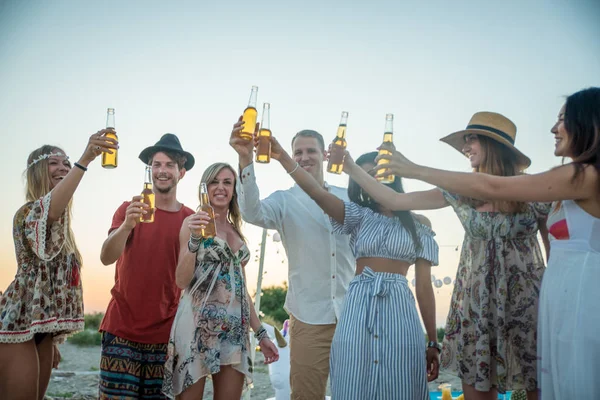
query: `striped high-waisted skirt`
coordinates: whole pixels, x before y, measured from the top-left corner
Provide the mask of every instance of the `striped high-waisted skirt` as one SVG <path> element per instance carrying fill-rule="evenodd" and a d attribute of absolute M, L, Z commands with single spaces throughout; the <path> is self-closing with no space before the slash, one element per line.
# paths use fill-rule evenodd
<path fill-rule="evenodd" d="M 117 399 L 121 400 L 144 399 L 167 399 L 162 393 L 164 366 L 166 360 L 167 344 L 146 344 L 134 342 L 111 334 L 103 331 L 100 368 L 99 400 Z"/>
<path fill-rule="evenodd" d="M 342 313 L 337 326 L 332 343 L 330 367 L 332 400 L 420 400 L 429 399 L 426 371 L 426 352 L 425 337 L 415 305 L 415 300 L 405 277 L 399 274 L 374 272 L 366 266 L 361 274 L 355 277 L 350 283 Z"/>

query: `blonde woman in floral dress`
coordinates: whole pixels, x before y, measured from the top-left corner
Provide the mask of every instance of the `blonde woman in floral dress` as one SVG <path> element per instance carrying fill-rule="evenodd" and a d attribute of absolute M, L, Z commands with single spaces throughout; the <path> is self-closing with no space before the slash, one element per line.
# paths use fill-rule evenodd
<path fill-rule="evenodd" d="M 45 145 L 33 151 L 28 157 L 26 175 L 26 203 L 16 212 L 13 222 L 13 234 L 18 265 L 15 278 L 0 298 L 0 392 L 2 400 L 25 399 L 43 399 L 49 381 L 51 369 L 59 355 L 54 344 L 62 342 L 68 336 L 84 328 L 83 300 L 80 273 L 82 259 L 75 242 L 71 226 L 70 206 L 73 195 L 90 163 L 100 154 L 117 148 L 117 141 L 104 137 L 105 129 L 92 135 L 81 158 L 72 167 L 64 151 L 55 146 Z"/>
<path fill-rule="evenodd" d="M 217 234 L 214 238 L 202 238 L 199 234 L 209 220 L 207 212 L 199 211 L 184 220 L 180 233 L 181 250 L 176 273 L 176 283 L 184 290 L 173 325 L 168 345 L 163 391 L 168 397 L 183 400 L 191 399 L 195 400 L 202 399 L 207 376 L 212 376 L 215 400 L 239 399 L 245 386 L 252 382 L 252 362 L 250 355 L 249 328 L 253 328 L 267 364 L 278 360 L 278 351 L 262 326 L 247 291 L 244 267 L 249 259 L 250 253 L 241 230 L 241 217 L 237 203 L 235 187 L 235 173 L 232 167 L 224 163 L 217 163 L 208 167 L 204 173 L 201 182 L 207 185 L 209 199 L 216 215 L 215 222 Z"/>

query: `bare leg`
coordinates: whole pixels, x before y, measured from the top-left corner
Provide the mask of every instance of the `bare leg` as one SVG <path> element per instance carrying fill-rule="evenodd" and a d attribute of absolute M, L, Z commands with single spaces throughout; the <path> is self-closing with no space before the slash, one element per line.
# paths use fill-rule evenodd
<path fill-rule="evenodd" d="M 34 340 L 30 340 L 23 343 L 0 344 L 0 392 L 3 400 L 38 400 L 38 389 L 39 371 L 38 356 Z"/>
<path fill-rule="evenodd" d="M 202 400 L 204 391 L 206 378 L 203 378 L 198 381 L 189 387 L 183 392 L 180 395 L 176 396 L 176 400 Z"/>
<path fill-rule="evenodd" d="M 38 354 L 39 366 L 38 397 L 38 400 L 43 400 L 49 383 L 53 362 L 53 337 L 47 333 L 40 343 L 36 345 Z"/>
<path fill-rule="evenodd" d="M 242 394 L 245 375 L 228 365 L 222 365 L 219 373 L 213 375 L 214 396 L 214 400 L 223 400 L 240 399 Z"/>
<path fill-rule="evenodd" d="M 498 398 L 497 389 L 493 388 L 486 392 L 476 390 L 474 387 L 463 382 L 462 381 L 462 386 L 465 400 L 497 400 Z"/>

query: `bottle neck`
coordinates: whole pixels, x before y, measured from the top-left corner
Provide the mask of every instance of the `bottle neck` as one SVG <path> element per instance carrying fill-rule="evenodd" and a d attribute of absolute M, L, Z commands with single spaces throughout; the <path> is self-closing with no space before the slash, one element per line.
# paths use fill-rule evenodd
<path fill-rule="evenodd" d="M 209 200 L 208 193 L 201 193 L 201 195 L 200 202 L 201 206 L 206 206 L 206 205 L 210 206 L 210 202 Z"/>
<path fill-rule="evenodd" d="M 345 139 L 346 131 L 346 125 L 344 124 L 340 124 L 338 127 L 337 133 L 336 134 L 336 138 L 343 139 Z"/>

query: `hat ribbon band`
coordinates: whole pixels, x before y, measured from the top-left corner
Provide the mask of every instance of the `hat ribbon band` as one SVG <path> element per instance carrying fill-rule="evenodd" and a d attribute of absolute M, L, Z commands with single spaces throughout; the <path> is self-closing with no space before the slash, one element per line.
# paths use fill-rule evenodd
<path fill-rule="evenodd" d="M 514 139 L 510 136 L 504 132 L 498 129 L 489 126 L 476 124 L 472 124 L 474 125 L 468 125 L 466 129 L 474 129 L 485 130 L 490 131 L 497 134 L 508 141 L 513 145 L 514 145 Z"/>

